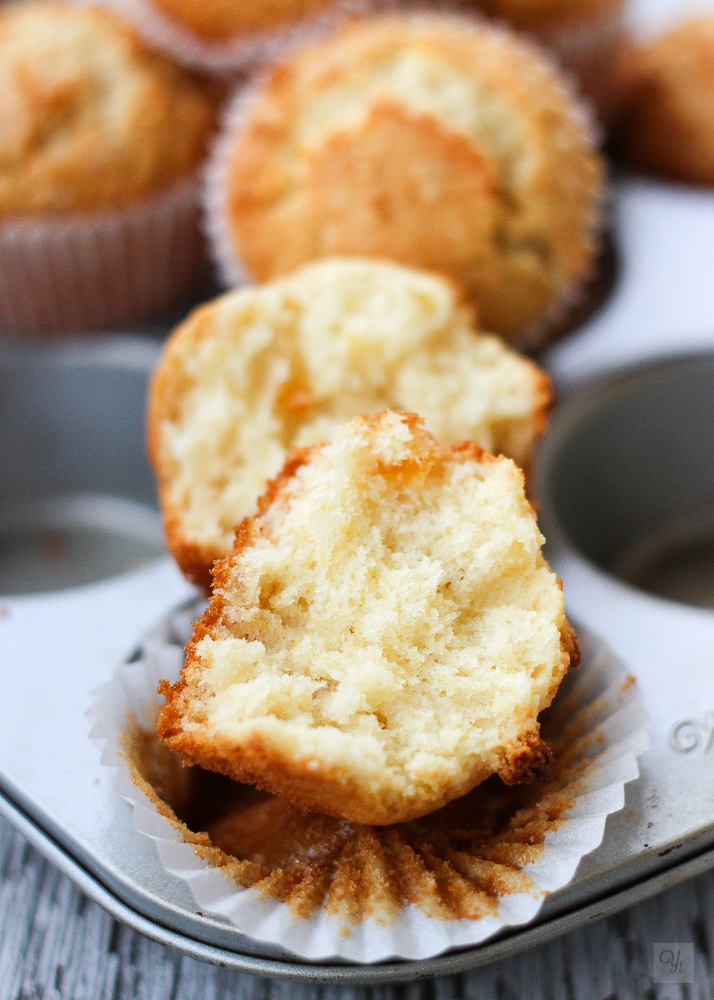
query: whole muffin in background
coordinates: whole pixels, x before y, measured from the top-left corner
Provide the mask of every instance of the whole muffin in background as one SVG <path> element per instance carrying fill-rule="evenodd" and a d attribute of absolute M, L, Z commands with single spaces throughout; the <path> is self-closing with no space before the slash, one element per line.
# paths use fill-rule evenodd
<path fill-rule="evenodd" d="M 238 4 L 233 0 L 151 0 L 156 7 L 167 15 L 196 33 L 200 37 L 209 40 L 225 41 L 239 35 L 257 31 L 270 31 L 300 22 L 304 18 L 322 12 L 333 4 L 333 0 L 244 0 Z"/>
<path fill-rule="evenodd" d="M 396 0 L 109 0 L 113 5 L 131 19 L 150 43 L 162 49 L 182 64 L 198 69 L 223 75 L 248 70 L 274 57 L 298 42 L 324 33 L 346 18 L 371 11 Z"/>
<path fill-rule="evenodd" d="M 647 172 L 690 183 L 714 186 L 714 16 L 705 16 L 686 22 L 664 35 L 632 49 L 628 63 L 630 96 L 618 132 L 618 148 L 631 164 Z"/>
<path fill-rule="evenodd" d="M 215 101 L 200 83 L 164 58 L 148 50 L 122 19 L 105 10 L 48 0 L 29 0 L 0 8 L 0 269 L 5 277 L 0 290 L 0 324 L 22 328 L 102 326 L 145 317 L 168 306 L 176 296 L 185 296 L 201 265 L 197 212 L 197 173 L 215 124 Z"/>
<path fill-rule="evenodd" d="M 269 31 L 297 22 L 330 6 L 333 0 L 249 0 L 239 4 L 232 0 L 152 0 L 157 7 L 170 17 L 190 28 L 203 38 L 224 40 L 249 31 Z"/>
<path fill-rule="evenodd" d="M 589 118 L 549 60 L 510 34 L 464 17 L 425 14 L 373 18 L 356 22 L 331 38 L 298 51 L 270 73 L 252 92 L 242 95 L 214 156 L 207 194 L 213 246 L 226 280 L 266 280 L 326 254 L 374 256 L 450 274 L 473 295 L 483 326 L 517 343 L 531 339 L 565 308 L 593 267 L 604 175 Z"/>
<path fill-rule="evenodd" d="M 621 96 L 618 68 L 618 59 L 624 40 L 624 18 L 625 0 L 470 0 L 469 6 L 528 34 L 555 54 L 562 66 L 574 74 L 582 91 L 592 100 L 604 125 L 611 125 L 620 106 Z"/>
<path fill-rule="evenodd" d="M 509 785 L 546 776 L 552 755 L 539 734 L 538 715 L 548 706 L 569 666 L 577 661 L 577 641 L 565 617 L 561 585 L 541 555 L 542 536 L 524 492 L 523 475 L 509 459 L 493 457 L 468 441 L 451 447 L 437 443 L 414 414 L 390 412 L 356 418 L 338 429 L 330 443 L 293 453 L 260 502 L 258 514 L 242 523 L 231 554 L 217 564 L 212 602 L 194 629 L 179 683 L 161 685 L 168 702 L 159 715 L 158 731 L 169 747 L 189 761 L 268 790 L 304 808 L 366 824 L 395 824 L 430 813 L 496 773 Z"/>
<path fill-rule="evenodd" d="M 290 450 L 328 439 L 345 419 L 390 407 L 419 409 L 430 429 L 448 444 L 469 438 L 492 451 L 505 453 L 527 467 L 535 442 L 544 430 L 550 399 L 548 378 L 536 365 L 506 348 L 498 338 L 478 333 L 473 314 L 450 281 L 389 263 L 362 260 L 336 259 L 314 263 L 263 286 L 238 290 L 197 309 L 169 340 L 153 380 L 149 400 L 149 449 L 157 475 L 168 545 L 185 574 L 207 589 L 214 560 L 230 552 L 236 525 L 252 513 L 269 480 L 279 472 Z"/>
<path fill-rule="evenodd" d="M 7 5 L 0 10 L 0 89 L 3 157 L 0 161 L 0 212 L 4 217 L 117 208 L 150 196 L 191 173 L 202 159 L 214 121 L 214 107 L 206 92 L 179 68 L 145 48 L 123 21 L 109 11 L 45 0 Z"/>

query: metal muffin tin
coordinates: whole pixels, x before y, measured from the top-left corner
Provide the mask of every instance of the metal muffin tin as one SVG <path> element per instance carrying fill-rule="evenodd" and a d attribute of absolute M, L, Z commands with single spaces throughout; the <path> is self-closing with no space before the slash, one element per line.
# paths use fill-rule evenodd
<path fill-rule="evenodd" d="M 535 923 L 486 943 L 428 960 L 367 966 L 299 961 L 282 950 L 250 940 L 223 921 L 198 911 L 185 885 L 162 869 L 151 843 L 133 832 L 130 807 L 116 797 L 87 731 L 90 694 L 133 650 L 148 627 L 192 592 L 163 550 L 151 475 L 144 454 L 144 403 L 147 379 L 160 349 L 156 340 L 117 336 L 32 348 L 9 344 L 0 350 L 0 633 L 2 684 L 0 700 L 0 811 L 90 896 L 140 932 L 199 958 L 261 975 L 336 984 L 389 982 L 458 972 L 514 953 L 614 911 L 714 865 L 714 610 L 711 599 L 714 539 L 714 305 L 710 274 L 714 251 L 714 194 L 638 181 L 619 182 L 615 201 L 621 274 L 609 302 L 578 332 L 551 350 L 544 360 L 555 380 L 560 400 L 537 463 L 535 484 L 550 561 L 564 579 L 568 611 L 602 636 L 636 676 L 652 721 L 650 750 L 641 758 L 641 779 L 628 785 L 624 810 L 610 817 L 602 846 L 583 860 L 571 885 L 548 898 Z"/>

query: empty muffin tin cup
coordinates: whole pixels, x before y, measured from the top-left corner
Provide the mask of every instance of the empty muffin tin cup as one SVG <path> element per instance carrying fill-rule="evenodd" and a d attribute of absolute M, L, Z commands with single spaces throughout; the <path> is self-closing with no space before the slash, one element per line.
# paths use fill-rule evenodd
<path fill-rule="evenodd" d="M 144 422 L 146 385 L 157 351 L 151 344 L 129 340 L 75 347 L 37 349 L 29 352 L 8 352 L 0 357 L 0 468 L 0 595 L 13 596 L 50 592 L 91 584 L 140 567 L 163 554 L 164 548 L 152 477 L 144 452 Z"/>
<path fill-rule="evenodd" d="M 557 413 L 541 453 L 535 489 L 542 508 L 545 537 L 572 547 L 597 568 L 642 591 L 699 608 L 714 609 L 714 354 L 679 357 L 625 373 L 564 404 Z"/>

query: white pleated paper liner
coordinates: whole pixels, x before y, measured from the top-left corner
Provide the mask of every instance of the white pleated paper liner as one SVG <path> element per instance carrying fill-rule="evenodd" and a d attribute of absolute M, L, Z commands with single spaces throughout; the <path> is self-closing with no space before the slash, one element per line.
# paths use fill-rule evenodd
<path fill-rule="evenodd" d="M 307 960 L 343 959 L 367 964 L 393 958 L 424 959 L 458 947 L 476 945 L 504 929 L 534 920 L 546 896 L 570 883 L 581 859 L 601 844 L 608 816 L 624 806 L 624 785 L 639 776 L 637 758 L 648 746 L 647 721 L 636 684 L 602 641 L 581 626 L 578 630 L 583 654 L 581 667 L 569 673 L 543 730 L 553 742 L 546 726 L 558 726 L 563 765 L 555 765 L 561 777 L 532 795 L 531 806 L 515 813 L 505 829 L 470 856 L 454 827 L 454 847 L 439 848 L 439 832 L 423 843 L 421 857 L 409 846 L 406 831 L 425 828 L 435 816 L 389 828 L 354 827 L 341 821 L 298 814 L 308 822 L 325 825 L 335 833 L 353 830 L 344 843 L 361 842 L 348 863 L 358 879 L 369 876 L 379 895 L 379 878 L 392 887 L 401 857 L 409 861 L 409 878 L 399 884 L 408 887 L 388 919 L 369 910 L 361 919 L 346 919 L 339 909 L 324 902 L 305 916 L 264 890 L 276 880 L 269 875 L 246 889 L 229 876 L 230 860 L 223 854 L 218 867 L 210 862 L 221 855 L 204 834 L 189 834 L 153 794 L 147 795 L 135 782 L 124 754 L 128 724 L 151 736 L 162 698 L 155 692 L 160 679 L 177 680 L 183 661 L 182 643 L 189 637 L 191 621 L 203 608 L 195 606 L 170 615 L 147 636 L 136 655 L 118 669 L 110 682 L 97 691 L 89 714 L 93 722 L 91 737 L 102 749 L 101 761 L 115 771 L 115 791 L 133 806 L 135 830 L 154 841 L 163 867 L 187 883 L 199 909 L 225 918 L 251 939 L 275 944 Z M 277 798 L 264 796 L 271 816 L 288 816 L 290 809 Z M 463 912 L 462 898 L 475 900 L 471 917 L 443 915 L 450 905 Z M 359 854 L 365 844 L 378 846 L 381 840 L 389 849 L 372 859 Z M 327 891 L 331 900 L 344 873 L 338 865 Z M 267 825 L 266 838 L 280 835 L 276 826 Z M 441 826 L 452 837 L 450 819 Z M 195 769 L 180 769 L 176 773 L 191 774 Z M 541 830 L 541 843 L 531 832 Z"/>
<path fill-rule="evenodd" d="M 203 205 L 203 221 L 209 252 L 216 270 L 217 279 L 224 288 L 238 287 L 251 283 L 252 279 L 242 260 L 233 236 L 230 215 L 230 177 L 235 147 L 250 118 L 253 105 L 258 100 L 267 81 L 268 74 L 264 71 L 245 81 L 238 83 L 226 102 L 222 111 L 220 125 L 206 162 L 202 195 Z"/>
<path fill-rule="evenodd" d="M 71 213 L 65 217 L 11 218 L 0 220 L 0 327 L 9 333 L 47 334 L 114 328 L 154 318 L 189 297 L 205 270 L 205 246 L 199 221 L 199 180 L 195 174 L 139 202 L 123 208 L 85 213 Z"/>
<path fill-rule="evenodd" d="M 319 38 L 335 29 L 345 20 L 390 8 L 396 0 L 331 0 L 322 10 L 268 30 L 247 31 L 224 40 L 207 39 L 169 16 L 150 0 L 102 0 L 127 18 L 150 45 L 163 51 L 179 63 L 191 69 L 223 76 L 247 72 L 279 57 L 296 46 Z"/>

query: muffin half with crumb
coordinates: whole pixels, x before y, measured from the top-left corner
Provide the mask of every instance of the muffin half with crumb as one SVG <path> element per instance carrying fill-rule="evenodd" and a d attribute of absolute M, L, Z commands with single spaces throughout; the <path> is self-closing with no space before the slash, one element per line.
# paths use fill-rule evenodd
<path fill-rule="evenodd" d="M 466 17 L 424 14 L 365 18 L 328 39 L 295 52 L 254 89 L 241 96 L 214 156 L 207 196 L 214 251 L 228 282 L 247 275 L 263 282 L 316 257 L 366 255 L 448 273 L 466 287 L 476 303 L 485 327 L 513 341 L 530 341 L 565 308 L 595 264 L 603 172 L 588 114 L 548 58 L 511 34 Z"/>
<path fill-rule="evenodd" d="M 336 259 L 308 265 L 286 278 L 232 293 L 196 310 L 169 340 L 150 387 L 149 446 L 158 481 L 168 544 L 183 571 L 198 584 L 209 586 L 212 562 L 231 551 L 235 526 L 252 512 L 269 479 L 278 473 L 290 449 L 326 440 L 343 421 L 360 414 L 394 408 L 417 410 L 425 417 L 428 428 L 447 444 L 468 438 L 527 467 L 535 442 L 543 430 L 550 401 L 549 381 L 540 369 L 504 346 L 500 339 L 479 333 L 472 309 L 449 280 L 393 264 L 366 260 Z"/>
<path fill-rule="evenodd" d="M 389 411 L 356 418 L 339 429 L 329 444 L 295 452 L 259 502 L 259 514 L 242 522 L 232 553 L 217 565 L 212 603 L 194 628 L 180 682 L 162 687 L 167 701 L 159 716 L 158 731 L 168 746 L 187 760 L 273 792 L 302 807 L 367 824 L 392 824 L 428 814 L 496 773 L 508 784 L 534 780 L 547 772 L 551 754 L 539 735 L 538 715 L 550 703 L 568 667 L 577 659 L 577 642 L 564 614 L 562 588 L 541 554 L 542 537 L 524 491 L 523 475 L 509 459 L 493 457 L 472 443 L 447 446 L 436 442 L 416 415 Z"/>

